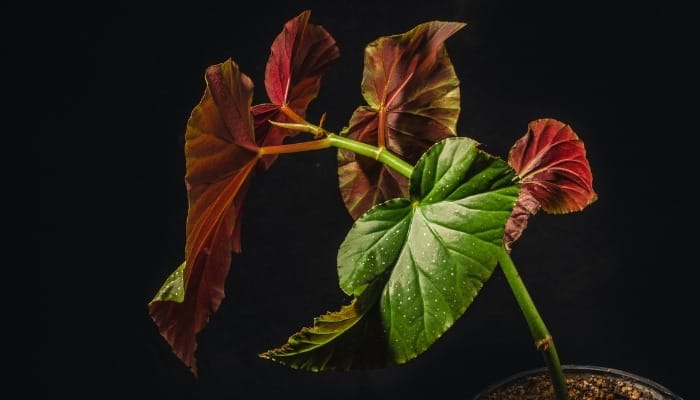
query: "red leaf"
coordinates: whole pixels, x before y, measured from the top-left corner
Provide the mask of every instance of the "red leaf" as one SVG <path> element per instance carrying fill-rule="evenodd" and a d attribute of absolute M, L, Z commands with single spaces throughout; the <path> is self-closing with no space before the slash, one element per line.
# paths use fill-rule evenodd
<path fill-rule="evenodd" d="M 516 171 L 522 182 L 521 193 L 515 208 L 507 224 L 505 240 L 507 249 L 521 235 L 527 224 L 527 219 L 541 208 L 547 213 L 560 214 L 580 211 L 597 199 L 592 183 L 593 179 L 584 144 L 570 126 L 554 119 L 539 119 L 531 122 L 525 135 L 516 141 L 509 153 L 509 165 Z"/>
<path fill-rule="evenodd" d="M 157 296 L 149 305 L 150 315 L 177 356 L 197 375 L 195 353 L 197 347 L 196 336 L 206 325 L 211 314 L 217 311 L 224 297 L 224 283 L 229 271 L 232 252 L 240 252 L 241 210 L 251 177 L 256 168 L 268 169 L 277 156 L 257 157 L 259 146 L 281 144 L 284 138 L 291 135 L 290 131 L 267 124 L 270 119 L 285 122 L 290 114 L 302 119 L 309 103 L 317 96 L 321 76 L 328 66 L 339 57 L 339 52 L 332 37 L 321 27 L 308 24 L 310 12 L 306 11 L 288 22 L 273 44 L 266 71 L 266 88 L 272 102 L 251 108 L 253 84 L 231 60 L 209 67 L 205 75 L 207 86 L 203 98 L 193 111 L 187 125 L 185 150 L 187 165 L 186 181 L 189 205 L 186 234 L 187 238 L 183 280 L 185 291 L 184 300 L 179 302 Z"/>
<path fill-rule="evenodd" d="M 278 105 L 288 104 L 303 111 L 318 94 L 321 76 L 333 62 L 339 58 L 340 54 L 334 40 L 323 27 L 308 23 L 311 12 L 307 10 L 285 24 L 283 31 L 278 35 L 271 47 L 271 54 L 266 67 L 265 87 L 271 102 Z"/>
<path fill-rule="evenodd" d="M 456 124 L 460 109 L 459 81 L 444 46 L 444 40 L 466 25 L 463 23 L 434 21 L 419 25 L 410 31 L 400 35 L 383 37 L 369 44 L 366 49 L 362 88 L 363 94 L 368 105 L 357 108 L 344 134 L 351 138 L 389 150 L 412 164 L 434 143 L 449 136 L 455 136 Z M 339 150 L 339 178 L 342 183 L 341 192 L 347 208 L 353 217 L 357 218 L 371 206 L 392 198 L 405 195 L 408 183 L 406 177 L 387 171 L 386 167 L 377 162 L 344 150 Z"/>
<path fill-rule="evenodd" d="M 228 61 L 209 67 L 205 75 L 207 85 L 203 98 L 193 110 L 187 125 L 185 150 L 186 162 L 186 181 L 189 205 L 187 218 L 184 281 L 185 295 L 182 303 L 155 299 L 149 305 L 150 315 L 177 356 L 197 375 L 195 355 L 197 345 L 196 336 L 206 325 L 211 314 L 217 311 L 224 296 L 224 284 L 230 268 L 232 251 L 240 252 L 240 212 L 253 170 L 259 160 L 254 135 L 253 119 L 250 110 L 254 86 L 247 76 L 241 73 L 234 61 Z"/>
<path fill-rule="evenodd" d="M 266 66 L 265 85 L 270 102 L 252 107 L 256 122 L 256 134 L 259 146 L 280 145 L 287 136 L 294 136 L 295 132 L 266 123 L 269 119 L 278 122 L 302 122 L 291 119 L 281 108 L 288 108 L 292 114 L 304 119 L 309 103 L 318 96 L 321 78 L 330 65 L 341 56 L 334 39 L 323 27 L 308 23 L 311 12 L 307 10 L 285 24 L 283 31 L 277 36 L 271 47 L 271 53 Z M 265 161 L 268 168 L 276 157 L 268 157 Z"/>

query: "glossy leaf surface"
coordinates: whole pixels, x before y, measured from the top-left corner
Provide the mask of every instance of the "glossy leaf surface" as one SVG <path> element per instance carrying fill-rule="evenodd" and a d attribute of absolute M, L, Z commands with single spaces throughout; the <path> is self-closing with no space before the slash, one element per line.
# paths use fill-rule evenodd
<path fill-rule="evenodd" d="M 393 199 L 375 206 L 357 220 L 341 245 L 338 254 L 338 269 L 340 286 L 346 293 L 364 302 L 360 308 L 354 303 L 337 312 L 316 320 L 314 325 L 291 337 L 287 344 L 266 354 L 268 358 L 297 368 L 317 370 L 351 368 L 357 366 L 377 368 L 409 361 L 428 349 L 465 311 L 495 268 L 498 252 L 502 248 L 504 227 L 516 201 L 520 187 L 515 173 L 504 161 L 482 152 L 473 140 L 461 137 L 443 140 L 431 147 L 417 163 L 410 180 L 410 199 L 402 198 Z M 356 359 L 349 365 L 343 357 L 335 357 L 335 349 L 348 342 L 352 343 L 358 355 L 375 354 L 367 359 Z M 327 320 L 343 320 L 344 324 L 329 324 Z M 330 329 L 332 336 L 324 335 Z"/>
<path fill-rule="evenodd" d="M 417 26 L 404 34 L 383 37 L 369 44 L 366 49 L 362 86 L 362 93 L 368 105 L 357 108 L 352 116 L 348 128 L 341 133 L 354 139 L 389 150 L 413 165 L 428 148 L 439 140 L 456 135 L 456 124 L 460 109 L 459 82 L 443 42 L 466 24 L 465 23 L 433 21 Z M 355 220 L 372 206 L 389 199 L 407 196 L 408 180 L 374 160 L 341 149 L 338 154 L 340 190 L 347 209 Z"/>
<path fill-rule="evenodd" d="M 260 146 L 280 145 L 286 137 L 294 136 L 295 132 L 271 125 L 266 121 L 285 122 L 301 122 L 293 120 L 281 108 L 287 108 L 298 117 L 304 118 L 309 104 L 318 95 L 322 76 L 330 66 L 341 56 L 334 39 L 323 27 L 309 23 L 311 12 L 307 10 L 286 23 L 282 31 L 273 42 L 265 73 L 265 86 L 270 102 L 254 106 L 252 110 L 256 123 L 256 130 Z M 265 159 L 265 164 L 268 168 L 276 157 L 272 156 Z"/>
<path fill-rule="evenodd" d="M 512 216 L 508 223 L 505 240 L 507 248 L 520 237 L 527 225 L 528 218 L 538 212 L 540 208 L 550 214 L 563 214 L 582 210 L 597 199 L 597 195 L 593 188 L 593 177 L 583 142 L 569 125 L 554 119 L 539 119 L 529 123 L 527 133 L 515 142 L 509 153 L 508 162 L 522 180 L 522 190 Z"/>

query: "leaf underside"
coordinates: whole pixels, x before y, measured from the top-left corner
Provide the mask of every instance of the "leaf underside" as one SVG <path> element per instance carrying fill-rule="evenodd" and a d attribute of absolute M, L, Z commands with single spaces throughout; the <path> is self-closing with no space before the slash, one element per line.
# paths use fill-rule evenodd
<path fill-rule="evenodd" d="M 504 227 L 516 201 L 520 188 L 515 172 L 503 161 L 479 150 L 475 141 L 460 136 L 443 140 L 431 147 L 417 163 L 410 180 L 409 199 L 398 197 L 375 206 L 357 220 L 339 248 L 338 263 L 340 288 L 356 300 L 340 310 L 315 319 L 313 325 L 291 336 L 285 345 L 260 355 L 294 368 L 317 371 L 378 368 L 405 363 L 427 350 L 465 311 L 495 268 L 497 252 L 501 250 Z"/>
<path fill-rule="evenodd" d="M 317 96 L 321 76 L 329 64 L 338 59 L 338 50 L 332 37 L 322 28 L 308 23 L 310 12 L 305 11 L 285 24 L 284 30 L 273 43 L 266 71 L 266 87 L 271 103 L 252 107 L 253 85 L 250 79 L 239 71 L 238 65 L 231 60 L 208 67 L 205 74 L 206 86 L 205 93 L 188 120 L 185 137 L 186 174 L 185 179 L 188 196 L 188 209 L 186 233 L 185 260 L 167 280 L 148 305 L 150 315 L 178 358 L 197 376 L 196 358 L 197 335 L 207 324 L 211 315 L 217 311 L 225 295 L 224 286 L 230 267 L 232 252 L 241 252 L 241 211 L 253 174 L 268 169 L 275 160 L 274 156 L 258 156 L 259 146 L 280 144 L 291 132 L 274 128 L 267 121 L 280 116 L 281 107 L 288 107 L 299 115 L 305 115 L 307 105 Z"/>
<path fill-rule="evenodd" d="M 515 142 L 509 153 L 508 162 L 522 180 L 522 189 L 516 206 L 506 228 L 505 244 L 508 249 L 522 234 L 526 228 L 529 217 L 535 214 L 541 209 L 550 214 L 561 214 L 580 211 L 598 199 L 592 185 L 593 177 L 583 142 L 568 124 L 549 118 L 544 118 L 530 122 L 527 132 Z"/>
<path fill-rule="evenodd" d="M 239 212 L 253 168 L 258 160 L 255 150 L 253 121 L 249 110 L 252 99 L 253 84 L 247 76 L 241 73 L 234 62 L 228 61 L 207 68 L 205 76 L 207 85 L 203 98 L 193 110 L 188 122 L 185 136 L 186 182 L 189 203 L 186 232 L 187 236 L 182 284 L 185 296 L 180 300 L 161 296 L 160 291 L 149 304 L 149 313 L 163 335 L 181 361 L 197 374 L 195 356 L 196 346 L 196 335 L 207 323 L 211 313 L 217 310 L 224 296 L 224 282 L 229 270 L 232 250 L 240 248 L 239 235 L 236 229 L 239 222 Z"/>
<path fill-rule="evenodd" d="M 252 110 L 255 120 L 259 146 L 271 146 L 281 144 L 286 137 L 295 136 L 297 132 L 272 125 L 268 121 L 284 123 L 295 122 L 281 110 L 284 106 L 303 119 L 309 104 L 318 96 L 322 76 L 341 55 L 333 37 L 321 26 L 309 23 L 311 11 L 307 10 L 285 24 L 283 31 L 277 36 L 271 47 L 271 53 L 266 65 L 265 86 L 270 103 L 255 105 Z M 267 169 L 277 156 L 268 156 L 263 160 Z"/>

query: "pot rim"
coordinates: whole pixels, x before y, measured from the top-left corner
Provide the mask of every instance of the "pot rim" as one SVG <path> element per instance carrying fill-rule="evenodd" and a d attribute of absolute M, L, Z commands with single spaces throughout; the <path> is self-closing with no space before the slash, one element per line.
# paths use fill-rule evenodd
<path fill-rule="evenodd" d="M 561 365 L 563 372 L 581 372 L 602 373 L 631 380 L 646 387 L 657 391 L 668 400 L 682 400 L 684 399 L 659 383 L 648 378 L 623 370 L 612 368 L 593 365 L 567 364 Z M 493 384 L 488 386 L 477 394 L 472 400 L 478 400 L 487 393 L 491 392 L 498 387 L 527 376 L 545 373 L 550 373 L 546 367 L 536 368 L 522 371 L 509 376 Z"/>

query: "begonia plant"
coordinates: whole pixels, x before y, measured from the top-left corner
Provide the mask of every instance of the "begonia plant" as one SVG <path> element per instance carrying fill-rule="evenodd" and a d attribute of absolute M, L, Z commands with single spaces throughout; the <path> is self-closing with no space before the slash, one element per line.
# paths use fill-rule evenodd
<path fill-rule="evenodd" d="M 242 210 L 252 179 L 274 167 L 278 157 L 311 151 L 336 151 L 338 184 L 328 190 L 337 190 L 354 222 L 338 250 L 336 266 L 339 288 L 350 300 L 341 308 L 313 318 L 295 333 L 259 353 L 261 357 L 295 369 L 319 371 L 381 368 L 403 364 L 423 354 L 463 316 L 495 269 L 500 266 L 525 317 L 536 347 L 543 355 L 559 400 L 568 398 L 566 384 L 553 340 L 510 257 L 511 248 L 525 230 L 529 218 L 541 211 L 558 215 L 582 210 L 597 199 L 583 141 L 569 124 L 552 118 L 533 118 L 503 158 L 486 152 L 477 140 L 458 134 L 457 125 L 460 112 L 460 83 L 444 42 L 467 25 L 463 22 L 433 21 L 423 23 L 404 33 L 381 37 L 366 46 L 360 91 L 366 103 L 357 106 L 346 125 L 334 130 L 324 125 L 325 114 L 311 122 L 307 114 L 308 105 L 318 96 L 323 75 L 341 56 L 336 42 L 324 27 L 310 23 L 311 12 L 307 10 L 288 21 L 272 44 L 265 71 L 264 89 L 269 101 L 253 105 L 254 84 L 232 58 L 205 68 L 205 91 L 187 121 L 185 133 L 186 184 L 188 204 L 184 258 L 147 306 L 151 317 L 176 356 L 197 376 L 197 337 L 225 299 L 225 283 L 232 264 L 232 254 L 242 252 L 241 237 L 246 232 Z"/>

